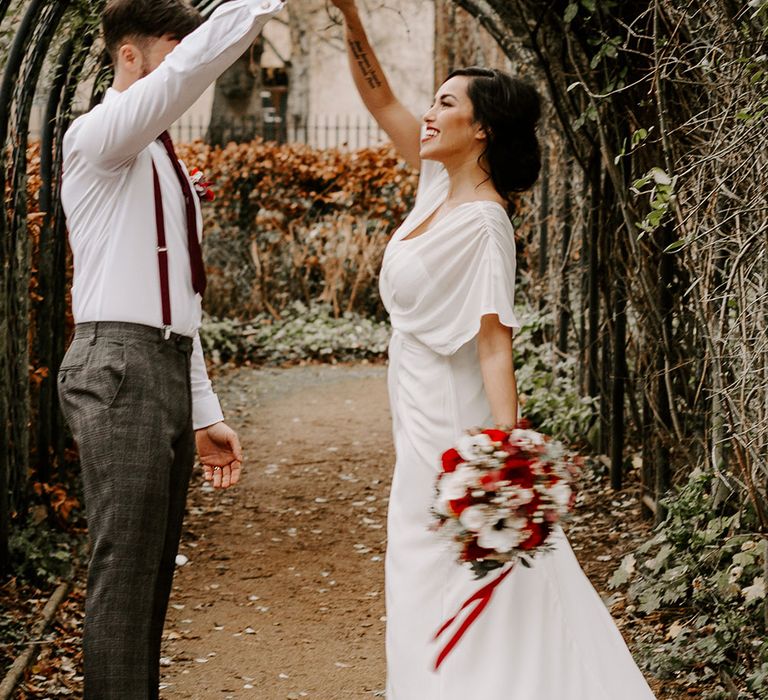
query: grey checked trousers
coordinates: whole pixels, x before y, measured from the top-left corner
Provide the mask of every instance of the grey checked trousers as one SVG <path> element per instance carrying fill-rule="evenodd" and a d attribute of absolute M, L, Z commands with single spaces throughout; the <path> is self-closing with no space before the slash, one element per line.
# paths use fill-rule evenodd
<path fill-rule="evenodd" d="M 79 324 L 58 374 L 59 401 L 79 448 L 91 553 L 88 575 L 84 636 L 85 700 L 141 700 L 158 698 L 160 646 L 194 457 L 194 435 L 191 416 L 190 366 L 191 339 L 175 335 L 164 341 L 159 329 L 137 324 L 109 322 Z"/>

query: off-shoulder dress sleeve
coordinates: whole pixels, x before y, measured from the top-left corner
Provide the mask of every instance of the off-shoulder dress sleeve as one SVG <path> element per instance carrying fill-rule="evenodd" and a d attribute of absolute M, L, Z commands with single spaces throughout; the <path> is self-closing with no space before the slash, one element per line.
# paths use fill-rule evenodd
<path fill-rule="evenodd" d="M 497 315 L 503 325 L 512 328 L 520 328 L 514 309 L 516 262 L 513 227 L 502 207 L 490 202 L 475 202 L 467 205 L 443 222 L 440 230 L 426 234 L 421 249 L 414 251 L 426 273 L 421 292 L 415 302 L 406 308 L 394 306 L 390 311 L 394 327 L 413 336 L 440 355 L 451 355 L 477 335 L 483 315 Z M 410 245 L 413 241 L 404 241 L 401 245 Z"/>

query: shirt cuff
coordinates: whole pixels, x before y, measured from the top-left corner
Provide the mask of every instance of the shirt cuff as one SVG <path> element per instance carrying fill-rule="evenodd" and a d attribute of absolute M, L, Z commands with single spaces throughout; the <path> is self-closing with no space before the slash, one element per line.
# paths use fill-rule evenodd
<path fill-rule="evenodd" d="M 201 343 L 199 333 L 196 333 L 193 339 L 193 348 L 190 366 L 190 378 L 192 398 L 192 415 L 193 429 L 198 430 L 223 420 L 223 413 L 218 398 L 214 392 L 208 376 Z"/>
<path fill-rule="evenodd" d="M 208 395 L 198 399 L 193 402 L 193 426 L 194 430 L 199 430 L 224 420 L 223 412 L 220 403 L 216 394 L 212 393 Z"/>

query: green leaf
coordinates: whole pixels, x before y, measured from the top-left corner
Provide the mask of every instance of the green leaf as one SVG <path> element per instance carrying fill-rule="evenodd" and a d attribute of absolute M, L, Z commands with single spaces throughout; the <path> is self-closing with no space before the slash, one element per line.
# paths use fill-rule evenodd
<path fill-rule="evenodd" d="M 679 251 L 684 248 L 687 242 L 685 239 L 681 239 L 676 241 L 665 248 L 663 252 L 666 253 L 675 253 Z"/>
<path fill-rule="evenodd" d="M 753 564 L 756 561 L 758 553 L 757 550 L 753 550 L 749 551 L 739 552 L 734 555 L 732 560 L 735 565 L 746 566 Z"/>
<path fill-rule="evenodd" d="M 659 609 L 661 605 L 661 597 L 654 591 L 647 591 L 641 597 L 640 611 L 649 614 Z"/>
<path fill-rule="evenodd" d="M 645 177 L 638 179 L 633 182 L 633 188 L 640 190 L 644 187 L 649 184 L 651 180 L 651 176 L 645 176 Z"/>
<path fill-rule="evenodd" d="M 688 572 L 688 565 L 680 565 L 665 571 L 661 579 L 666 582 L 673 582 L 683 576 Z"/>
<path fill-rule="evenodd" d="M 611 589 L 619 587 L 627 583 L 630 579 L 635 570 L 635 565 L 636 561 L 633 554 L 629 554 L 624 556 L 620 565 L 614 573 L 608 584 Z"/>
<path fill-rule="evenodd" d="M 653 211 L 647 216 L 646 220 L 648 224 L 652 229 L 656 229 L 660 224 L 666 212 L 658 209 Z"/>
<path fill-rule="evenodd" d="M 564 15 L 564 19 L 566 23 L 571 23 L 576 16 L 578 12 L 578 4 L 572 1 L 567 7 Z"/>
<path fill-rule="evenodd" d="M 646 566 L 656 574 L 661 569 L 670 555 L 675 550 L 671 544 L 664 544 L 655 557 L 647 562 Z"/>
<path fill-rule="evenodd" d="M 633 132 L 631 142 L 633 148 L 643 142 L 647 138 L 649 133 L 647 129 L 641 128 Z"/>

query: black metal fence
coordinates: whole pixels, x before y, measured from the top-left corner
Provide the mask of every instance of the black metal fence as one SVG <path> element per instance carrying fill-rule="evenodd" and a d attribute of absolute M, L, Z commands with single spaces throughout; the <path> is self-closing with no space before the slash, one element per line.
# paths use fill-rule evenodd
<path fill-rule="evenodd" d="M 267 112 L 261 117 L 248 117 L 228 120 L 215 126 L 221 133 L 217 135 L 219 142 L 236 141 L 249 141 L 260 136 L 269 142 L 306 144 L 318 148 L 339 148 L 354 150 L 376 146 L 386 142 L 387 136 L 373 119 L 359 114 L 333 115 L 312 115 L 303 122 L 291 123 L 274 114 Z M 211 122 L 209 112 L 188 112 L 171 127 L 171 134 L 176 142 L 189 142 L 200 139 L 206 140 Z M 30 133 L 32 139 L 39 138 L 42 128 L 44 108 L 40 107 L 33 110 Z"/>
<path fill-rule="evenodd" d="M 320 115 L 311 115 L 304 123 L 292 123 L 267 115 L 263 118 L 251 117 L 230 120 L 224 126 L 224 140 L 242 141 L 261 136 L 266 140 L 281 143 L 300 143 L 319 148 L 343 148 L 353 150 L 376 146 L 386 141 L 386 135 L 372 119 L 358 115 Z M 189 113 L 174 124 L 171 131 L 173 137 L 180 142 L 206 138 L 210 122 L 210 115 Z"/>

